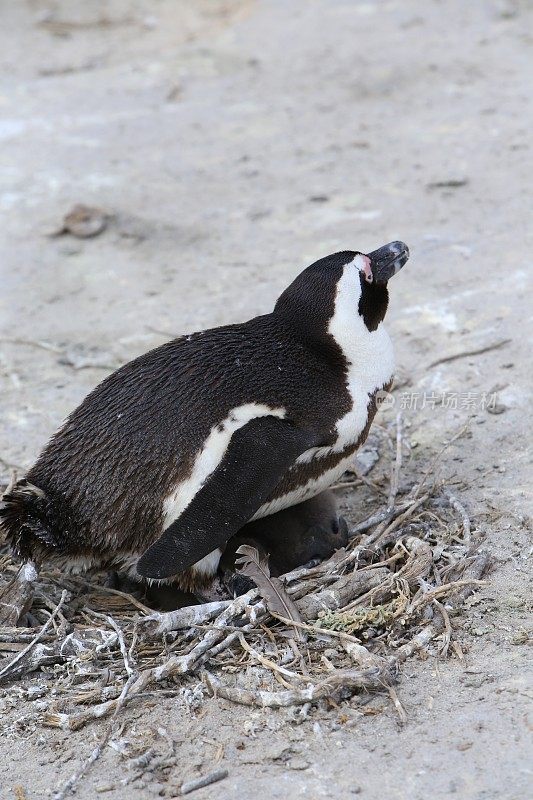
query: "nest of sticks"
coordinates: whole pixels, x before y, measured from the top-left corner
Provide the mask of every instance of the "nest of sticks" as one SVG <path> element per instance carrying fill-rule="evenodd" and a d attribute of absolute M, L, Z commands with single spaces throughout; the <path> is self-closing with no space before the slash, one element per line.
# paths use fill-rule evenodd
<path fill-rule="evenodd" d="M 123 708 L 151 693 L 200 692 L 201 696 L 215 695 L 245 706 L 279 708 L 296 707 L 303 718 L 325 697 L 339 703 L 377 692 L 388 694 L 402 722 L 406 716 L 396 691 L 402 663 L 417 653 L 463 656 L 459 643 L 454 640 L 452 618 L 459 613 L 466 597 L 481 585 L 490 562 L 458 497 L 435 476 L 440 453 L 429 465 L 421 479 L 399 490 L 403 455 L 409 447 L 403 442 L 401 418 L 380 434 L 391 443 L 390 465 L 385 469 L 388 485 L 382 486 L 367 478 L 348 473 L 340 486 L 349 502 L 351 487 L 362 484 L 380 510 L 351 527 L 351 544 L 320 564 L 271 579 L 251 547 L 242 556 L 242 571 L 254 577 L 259 569 L 264 573 L 257 587 L 238 597 L 161 612 L 152 610 L 132 594 L 101 586 L 102 575 L 75 577 L 44 571 L 38 578 L 28 565 L 22 569 L 7 554 L 0 557 L 0 603 L 13 608 L 14 618 L 29 610 L 35 627 L 0 627 L 0 684 L 22 691 L 17 680 L 39 670 L 39 687 L 26 688 L 41 698 L 35 724 L 71 731 L 108 717 L 99 747 L 91 755 L 91 764 L 112 736 Z M 64 798 L 72 784 L 55 796 Z"/>

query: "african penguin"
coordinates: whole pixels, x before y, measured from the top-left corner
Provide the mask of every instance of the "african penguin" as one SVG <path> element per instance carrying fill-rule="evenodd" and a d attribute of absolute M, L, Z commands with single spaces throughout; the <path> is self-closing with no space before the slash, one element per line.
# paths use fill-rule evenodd
<path fill-rule="evenodd" d="M 44 560 L 66 569 L 115 565 L 144 580 L 172 580 L 185 589 L 210 582 L 227 541 L 246 524 L 318 495 L 341 475 L 367 435 L 376 410 L 376 393 L 391 386 L 394 368 L 392 344 L 382 324 L 388 305 L 387 281 L 406 263 L 410 252 L 403 242 L 392 242 L 367 255 L 351 250 L 324 257 L 304 270 L 280 296 L 272 312 L 246 322 L 198 332 L 167 343 L 124 365 L 93 390 L 52 438 L 26 476 L 3 497 L 0 522 L 17 556 L 40 563 Z"/>

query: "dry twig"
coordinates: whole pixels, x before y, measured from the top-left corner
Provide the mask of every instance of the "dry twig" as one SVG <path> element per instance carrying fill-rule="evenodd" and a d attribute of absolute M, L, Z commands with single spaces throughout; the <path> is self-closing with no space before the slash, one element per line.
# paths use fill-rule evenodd
<path fill-rule="evenodd" d="M 197 779 L 191 780 L 183 783 L 180 788 L 180 794 L 184 795 L 213 784 L 227 777 L 228 775 L 228 769 L 221 768 L 208 773 L 208 774 Z"/>

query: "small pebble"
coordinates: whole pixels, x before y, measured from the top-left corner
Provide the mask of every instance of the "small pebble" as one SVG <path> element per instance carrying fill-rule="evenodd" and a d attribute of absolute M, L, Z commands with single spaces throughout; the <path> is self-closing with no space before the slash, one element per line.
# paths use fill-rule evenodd
<path fill-rule="evenodd" d="M 310 764 L 309 762 L 302 758 L 292 758 L 288 763 L 288 767 L 293 770 L 300 771 L 305 770 L 309 768 Z"/>
<path fill-rule="evenodd" d="M 512 645 L 522 645 L 528 643 L 530 636 L 529 632 L 525 629 L 521 628 L 514 634 L 510 641 Z"/>
<path fill-rule="evenodd" d="M 509 595 L 505 600 L 506 606 L 513 608 L 522 608 L 524 605 L 524 600 L 520 597 L 516 595 Z"/>
<path fill-rule="evenodd" d="M 470 741 L 466 741 L 457 745 L 457 749 L 462 752 L 467 750 L 471 748 L 474 742 Z"/>

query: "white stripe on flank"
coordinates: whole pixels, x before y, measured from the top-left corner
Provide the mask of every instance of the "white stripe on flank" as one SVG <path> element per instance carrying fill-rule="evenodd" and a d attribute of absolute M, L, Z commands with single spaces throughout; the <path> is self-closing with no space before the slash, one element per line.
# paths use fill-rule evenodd
<path fill-rule="evenodd" d="M 317 479 L 311 479 L 305 484 L 261 506 L 252 519 L 259 519 L 284 509 L 305 501 L 315 496 L 326 489 L 338 479 L 353 462 L 356 453 L 352 453 L 340 461 L 335 466 L 324 472 Z"/>
<path fill-rule="evenodd" d="M 286 413 L 284 408 L 272 408 L 264 404 L 256 403 L 247 403 L 233 409 L 224 420 L 214 425 L 197 456 L 189 476 L 179 483 L 163 503 L 163 511 L 164 515 L 163 528 L 164 530 L 181 515 L 210 476 L 220 464 L 228 448 L 233 433 L 255 418 L 270 416 L 284 418 Z"/>

